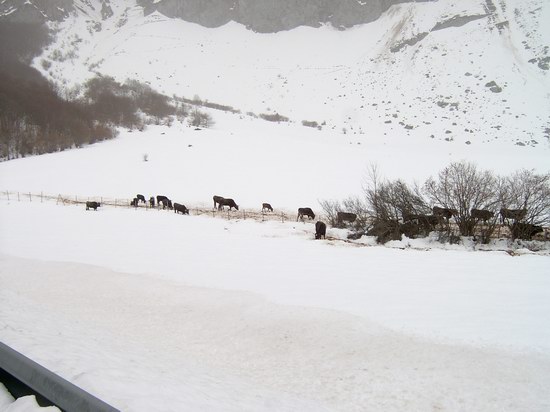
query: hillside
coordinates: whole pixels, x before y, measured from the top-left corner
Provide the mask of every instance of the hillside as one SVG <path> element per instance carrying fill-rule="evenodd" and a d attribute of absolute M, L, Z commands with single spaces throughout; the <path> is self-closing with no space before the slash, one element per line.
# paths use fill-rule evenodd
<path fill-rule="evenodd" d="M 364 143 L 375 136 L 412 138 L 419 141 L 439 140 L 476 146 L 488 143 L 497 148 L 504 144 L 533 147 L 546 151 L 549 146 L 548 50 L 549 32 L 543 23 L 549 10 L 537 1 L 493 1 L 468 0 L 458 4 L 449 0 L 394 5 L 376 21 L 341 31 L 328 26 L 317 28 L 302 27 L 273 34 L 258 34 L 234 22 L 215 29 L 209 29 L 155 12 L 145 16 L 143 9 L 130 0 L 111 5 L 113 15 L 105 19 L 96 3 L 95 10 L 82 4 L 75 13 L 58 25 L 56 39 L 35 62 L 35 66 L 64 89 L 70 89 L 98 73 L 111 75 L 121 82 L 131 78 L 146 82 L 163 93 L 191 98 L 196 95 L 204 100 L 232 106 L 244 113 L 278 113 L 298 123 L 305 121 L 316 122 L 337 135 L 347 134 Z"/>

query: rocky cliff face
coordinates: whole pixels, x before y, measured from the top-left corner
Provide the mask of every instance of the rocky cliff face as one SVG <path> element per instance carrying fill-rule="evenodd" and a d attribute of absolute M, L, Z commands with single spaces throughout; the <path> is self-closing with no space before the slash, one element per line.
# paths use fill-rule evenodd
<path fill-rule="evenodd" d="M 274 32 L 291 29 L 303 25 L 317 27 L 322 24 L 329 23 L 338 28 L 346 28 L 358 24 L 374 21 L 386 10 L 392 5 L 407 2 L 407 0 L 279 0 L 159 0 L 137 0 L 147 14 L 157 11 L 169 17 L 176 17 L 208 27 L 216 27 L 231 21 L 236 21 L 257 32 Z"/>
<path fill-rule="evenodd" d="M 46 21 L 61 21 L 67 17 L 78 8 L 83 7 L 92 10 L 98 9 L 103 19 L 113 16 L 110 0 L 83 0 L 80 5 L 76 5 L 74 0 L 5 0 L 0 3 L 0 22 L 5 21 L 16 23 L 42 23 Z"/>
<path fill-rule="evenodd" d="M 36 1 L 7 0 L 0 3 L 0 21 L 7 21 L 21 23 L 41 23 L 48 20 L 59 21 L 68 16 L 70 12 L 74 10 L 73 0 L 58 0 Z"/>
<path fill-rule="evenodd" d="M 157 11 L 168 17 L 178 18 L 207 27 L 217 27 L 232 21 L 239 22 L 255 32 L 276 32 L 290 29 L 303 25 L 314 27 L 329 23 L 341 29 L 376 20 L 386 10 L 392 5 L 406 2 L 410 0 L 263 0 L 135 0 L 138 6 L 143 7 L 145 16 Z M 98 11 L 103 19 L 112 16 L 110 0 L 83 0 L 77 3 L 73 0 L 4 0 L 0 5 L 0 21 L 32 23 L 41 23 L 45 21 L 61 21 L 77 9 L 84 9 Z M 416 0 L 420 1 L 435 1 L 433 0 Z"/>

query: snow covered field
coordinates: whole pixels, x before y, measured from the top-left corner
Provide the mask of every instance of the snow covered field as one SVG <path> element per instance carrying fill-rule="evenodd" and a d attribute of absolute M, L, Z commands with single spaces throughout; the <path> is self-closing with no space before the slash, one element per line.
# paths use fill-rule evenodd
<path fill-rule="evenodd" d="M 375 140 L 364 146 L 338 140 L 332 134 L 217 113 L 215 129 L 196 131 L 184 125 L 150 127 L 142 133 L 122 131 L 117 139 L 76 150 L 0 163 L 0 188 L 20 192 L 20 196 L 0 194 L 0 340 L 123 411 L 282 411 L 425 410 L 544 411 L 550 402 L 545 385 L 550 376 L 550 287 L 548 251 L 534 253 L 514 247 L 515 257 L 505 252 L 511 245 L 504 242 L 483 253 L 467 245 L 446 248 L 431 240 L 395 242 L 384 248 L 367 239 L 356 245 L 340 241 L 346 233 L 329 227 L 328 235 L 336 240 L 313 241 L 313 223 L 294 222 L 297 207 L 310 206 L 320 214 L 318 200 L 358 195 L 369 163 L 376 163 L 388 177 L 421 181 L 454 159 L 469 158 L 504 175 L 529 164 L 545 172 L 544 154 L 533 150 L 530 158 L 514 157 L 515 147 L 492 156 L 491 151 L 445 153 L 446 147 L 434 145 L 411 158 L 412 147 Z M 242 208 L 231 220 L 154 210 L 105 207 L 86 212 L 84 205 L 66 205 L 23 195 L 27 192 L 86 197 L 132 198 L 136 193 L 165 194 L 189 207 L 212 207 L 212 194 L 234 197 Z M 258 211 L 265 200 L 291 219 L 260 222 L 242 219 L 241 210 Z M 8 405 L 12 412 L 31 409 L 33 400 L 21 399 Z"/>
<path fill-rule="evenodd" d="M 314 222 L 294 222 L 297 207 L 311 207 L 320 214 L 319 201 L 360 195 L 370 165 L 376 165 L 385 177 L 421 183 L 453 161 L 467 160 L 503 176 L 524 168 L 547 174 L 549 146 L 543 132 L 548 125 L 548 75 L 527 62 L 535 48 L 547 44 L 548 29 L 535 26 L 534 1 L 507 0 L 496 5 L 497 14 L 457 27 L 431 31 L 421 42 L 395 52 L 389 51 L 451 16 L 482 14 L 485 9 L 479 1 L 443 1 L 395 6 L 377 22 L 340 32 L 329 27 L 298 29 L 274 35 L 257 35 L 231 23 L 214 31 L 154 14 L 144 17 L 132 1 L 113 3 L 115 14 L 98 32 L 93 16 L 82 15 L 61 25 L 56 42 L 37 60 L 51 63 L 47 76 L 68 90 L 99 72 L 123 81 L 133 77 L 167 93 L 199 97 L 241 109 L 242 115 L 211 111 L 215 127 L 198 131 L 176 121 L 172 126 L 150 126 L 143 132 L 121 130 L 117 139 L 75 150 L 0 163 L 0 340 L 123 411 L 546 411 L 550 409 L 550 259 L 548 249 L 536 253 L 502 240 L 482 251 L 470 244 L 445 247 L 433 240 L 405 240 L 382 247 L 365 238 L 356 243 L 344 242 L 345 231 L 328 228 L 331 240 L 313 241 Z M 158 210 L 100 207 L 97 212 L 22 195 L 28 192 L 83 198 L 131 199 L 139 192 L 147 197 L 163 194 L 192 209 L 190 217 Z M 212 195 L 233 197 L 243 210 L 258 211 L 264 201 L 291 219 L 257 222 L 233 212 L 231 220 L 193 215 L 193 207 L 212 208 Z M 0 386 L 0 409 L 18 412 L 36 409 L 31 398 L 13 402 Z M 248 111 L 289 115 L 290 123 L 273 124 L 243 113 Z M 301 120 L 327 121 L 322 130 L 301 126 Z M 494 79 L 504 88 L 501 94 L 490 92 L 484 85 Z M 507 19 L 509 29 L 498 31 L 494 23 Z M 55 50 L 67 55 L 61 60 L 50 59 Z"/>
<path fill-rule="evenodd" d="M 336 241 L 313 241 L 313 224 L 229 220 L 200 216 L 183 216 L 168 212 L 106 207 L 95 212 L 80 206 L 56 206 L 54 202 L 4 201 L 0 202 L 0 252 L 0 328 L 3 341 L 104 400 L 125 411 L 149 411 L 210 410 L 215 411 L 348 410 L 545 410 L 550 400 L 545 384 L 550 376 L 550 323 L 548 256 L 526 255 L 513 257 L 504 252 L 480 252 L 448 250 L 404 250 L 375 246 L 358 247 Z"/>

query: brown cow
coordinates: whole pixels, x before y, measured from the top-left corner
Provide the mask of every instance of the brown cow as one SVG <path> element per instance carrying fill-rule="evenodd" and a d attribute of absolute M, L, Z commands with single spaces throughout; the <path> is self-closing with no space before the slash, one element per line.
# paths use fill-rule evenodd
<path fill-rule="evenodd" d="M 325 239 L 326 239 L 326 225 L 324 222 L 318 221 L 316 223 L 316 228 L 315 239 L 321 239 L 321 237 Z"/>
<path fill-rule="evenodd" d="M 337 212 L 337 220 L 339 225 L 342 225 L 344 221 L 345 222 L 353 223 L 357 218 L 357 216 L 355 213 L 343 212 Z"/>
<path fill-rule="evenodd" d="M 439 218 L 440 219 L 445 219 L 448 223 L 449 219 L 453 216 L 457 216 L 459 212 L 455 209 L 445 208 L 434 206 L 432 210 L 433 211 L 433 215 Z"/>
<path fill-rule="evenodd" d="M 500 210 L 501 222 L 504 223 L 505 219 L 511 219 L 515 221 L 520 221 L 525 218 L 525 217 L 527 213 L 527 209 L 513 209 L 501 208 Z"/>
<path fill-rule="evenodd" d="M 494 217 L 494 212 L 493 212 L 489 210 L 481 209 L 472 209 L 471 212 L 471 217 L 476 220 L 483 220 L 481 221 L 486 222 L 490 219 Z"/>
<path fill-rule="evenodd" d="M 303 219 L 303 216 L 307 216 L 311 219 L 315 219 L 315 215 L 311 208 L 300 208 L 298 209 L 297 222 L 299 219 Z"/>
<path fill-rule="evenodd" d="M 515 239 L 531 240 L 533 236 L 539 233 L 543 233 L 544 231 L 543 227 L 536 225 L 525 223 L 518 222 L 514 222 L 511 228 L 512 238 Z"/>
<path fill-rule="evenodd" d="M 224 198 L 220 196 L 214 195 L 213 198 L 214 205 L 214 209 L 220 209 L 220 202 L 225 199 Z"/>
<path fill-rule="evenodd" d="M 230 209 L 234 208 L 239 211 L 239 207 L 238 206 L 233 199 L 229 198 L 223 198 L 219 199 L 218 197 L 218 208 L 219 210 L 223 209 L 224 206 L 229 206 L 229 210 L 232 210 Z"/>
<path fill-rule="evenodd" d="M 273 212 L 273 210 L 272 206 L 268 203 L 263 203 L 262 206 L 262 212 L 267 211 Z"/>
<path fill-rule="evenodd" d="M 97 208 L 101 206 L 102 205 L 98 202 L 94 201 L 87 201 L 86 204 L 86 210 L 89 210 L 91 208 L 97 211 Z"/>
<path fill-rule="evenodd" d="M 174 203 L 173 207 L 176 214 L 179 213 L 185 214 L 189 215 L 189 211 L 184 204 Z"/>

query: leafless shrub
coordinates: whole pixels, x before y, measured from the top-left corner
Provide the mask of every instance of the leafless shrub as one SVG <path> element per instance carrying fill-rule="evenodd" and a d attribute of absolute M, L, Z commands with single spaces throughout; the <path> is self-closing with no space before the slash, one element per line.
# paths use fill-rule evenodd
<path fill-rule="evenodd" d="M 289 120 L 289 118 L 281 115 L 277 113 L 273 114 L 267 114 L 263 113 L 259 115 L 259 117 L 265 120 L 273 122 L 288 122 Z"/>
<path fill-rule="evenodd" d="M 196 107 L 190 114 L 188 120 L 190 125 L 196 127 L 203 127 L 207 128 L 211 127 L 214 123 L 212 116 L 208 113 L 199 111 Z"/>
<path fill-rule="evenodd" d="M 502 207 L 513 209 L 527 209 L 527 214 L 523 220 L 528 223 L 538 225 L 550 225 L 550 173 L 544 174 L 537 174 L 530 170 L 523 169 L 514 173 L 510 176 L 503 178 L 500 187 L 499 196 Z"/>
<path fill-rule="evenodd" d="M 319 126 L 318 122 L 314 121 L 311 121 L 303 120 L 302 123 L 303 126 L 315 128 L 319 128 Z"/>
<path fill-rule="evenodd" d="M 337 225 L 337 215 L 338 211 L 341 211 L 341 206 L 339 201 L 335 200 L 321 200 L 319 202 L 327 219 L 329 224 L 334 227 Z"/>
<path fill-rule="evenodd" d="M 498 180 L 492 172 L 479 170 L 475 164 L 466 162 L 454 162 L 439 172 L 437 178 L 431 177 L 426 181 L 423 187 L 424 191 L 432 205 L 456 210 L 455 220 L 461 235 L 466 236 L 471 236 L 475 235 L 476 220 L 471 218 L 471 209 L 485 209 L 495 211 L 498 205 Z"/>
<path fill-rule="evenodd" d="M 365 196 L 368 213 L 372 219 L 373 227 L 368 233 L 375 233 L 379 241 L 396 240 L 401 238 L 401 234 L 404 233 L 411 237 L 419 235 L 426 234 L 430 230 L 423 230 L 424 226 L 423 222 L 400 224 L 400 220 L 407 214 L 425 215 L 428 211 L 428 207 L 426 202 L 420 192 L 419 188 L 415 186 L 411 187 L 402 180 L 389 181 L 382 178 L 376 166 L 371 166 L 368 179 L 364 187 Z"/>

